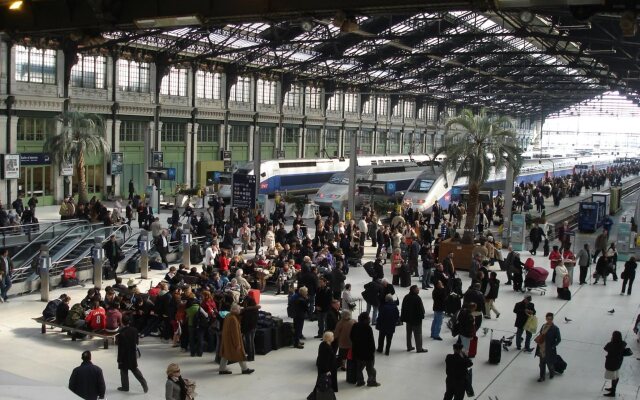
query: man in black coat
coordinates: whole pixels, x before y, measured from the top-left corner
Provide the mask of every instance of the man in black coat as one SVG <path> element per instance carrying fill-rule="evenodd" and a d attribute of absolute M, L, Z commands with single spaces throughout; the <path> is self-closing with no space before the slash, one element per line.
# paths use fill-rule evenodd
<path fill-rule="evenodd" d="M 446 391 L 444 396 L 444 400 L 463 400 L 465 395 L 465 389 L 467 386 L 467 370 L 473 365 L 472 361 L 463 354 L 463 346 L 459 343 L 455 343 L 453 346 L 454 353 L 447 355 L 445 360 L 446 368 Z"/>
<path fill-rule="evenodd" d="M 321 338 L 326 329 L 326 325 L 327 317 L 333 296 L 332 295 L 331 289 L 327 287 L 327 281 L 323 278 L 319 278 L 319 286 L 315 298 L 315 311 L 318 321 L 318 333 L 314 338 Z"/>
<path fill-rule="evenodd" d="M 81 356 L 82 360 L 82 364 L 74 369 L 69 380 L 69 389 L 78 396 L 85 400 L 91 400 L 104 399 L 106 388 L 102 370 L 91 362 L 91 351 L 84 351 Z"/>
<path fill-rule="evenodd" d="M 477 308 L 473 313 L 475 321 L 475 325 L 476 331 L 480 328 L 482 322 L 485 306 L 485 297 L 481 290 L 481 282 L 474 282 L 470 288 L 465 292 L 463 299 L 463 303 L 476 303 Z"/>
<path fill-rule="evenodd" d="M 352 343 L 352 355 L 357 364 L 357 386 L 365 386 L 363 371 L 366 367 L 368 377 L 367 386 L 377 387 L 381 385 L 376 380 L 376 371 L 374 367 L 375 359 L 375 342 L 373 332 L 370 323 L 369 315 L 365 312 L 358 315 L 358 322 L 353 325 L 350 335 Z"/>
<path fill-rule="evenodd" d="M 414 350 L 411 337 L 413 333 L 416 343 L 417 353 L 424 353 L 428 351 L 422 347 L 422 321 L 425 315 L 425 311 L 422 299 L 419 296 L 419 289 L 417 285 L 412 285 L 408 294 L 403 299 L 401 311 L 401 320 L 406 324 L 407 346 L 407 352 Z"/>
<path fill-rule="evenodd" d="M 118 262 L 120 261 L 122 253 L 121 249 L 117 242 L 115 235 L 111 235 L 109 239 L 103 246 L 104 252 L 104 256 L 109 260 L 109 264 L 111 268 L 115 271 L 117 271 Z"/>
<path fill-rule="evenodd" d="M 382 286 L 378 280 L 374 280 L 364 285 L 364 291 L 362 292 L 362 296 L 365 301 L 367 305 L 366 313 L 368 314 L 373 308 L 373 313 L 372 318 L 375 324 L 376 320 L 377 322 L 378 309 L 381 303 L 381 297 L 384 298 Z"/>
<path fill-rule="evenodd" d="M 530 315 L 536 315 L 535 304 L 531 301 L 532 297 L 527 294 L 522 301 L 515 304 L 513 312 L 516 314 L 516 319 L 514 325 L 517 329 L 516 336 L 516 346 L 519 351 L 521 349 L 523 332 L 525 335 L 525 352 L 532 352 L 533 350 L 530 345 L 532 336 L 532 332 L 524 332 L 524 326 Z"/>
<path fill-rule="evenodd" d="M 532 248 L 530 251 L 531 255 L 536 255 L 536 252 L 539 245 L 542 240 L 542 236 L 543 237 L 547 238 L 542 228 L 539 227 L 537 223 L 536 223 L 530 231 L 529 237 L 532 244 Z"/>
<path fill-rule="evenodd" d="M 136 328 L 129 326 L 130 320 L 130 316 L 126 315 L 122 318 L 123 327 L 120 330 L 119 334 L 116 339 L 118 347 L 118 351 L 117 360 L 121 378 L 121 387 L 117 387 L 119 391 L 129 392 L 129 380 L 128 373 L 130 369 L 134 376 L 141 384 L 145 393 L 148 393 L 148 386 L 146 381 L 140 370 L 138 369 L 137 358 L 138 332 Z"/>
<path fill-rule="evenodd" d="M 167 236 L 167 231 L 163 229 L 161 233 L 156 242 L 156 248 L 162 260 L 162 262 L 165 266 L 165 268 L 168 268 L 168 264 L 167 257 L 169 247 L 169 240 Z"/>

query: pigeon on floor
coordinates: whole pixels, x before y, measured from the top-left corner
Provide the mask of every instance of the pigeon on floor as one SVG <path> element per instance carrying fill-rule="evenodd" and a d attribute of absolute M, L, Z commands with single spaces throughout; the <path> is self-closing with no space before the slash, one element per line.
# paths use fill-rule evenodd
<path fill-rule="evenodd" d="M 483 329 L 483 336 L 486 336 L 488 332 L 489 328 L 485 328 L 487 327 L 481 329 Z"/>
<path fill-rule="evenodd" d="M 610 314 L 614 314 L 615 313 L 615 309 L 612 309 L 607 312 Z"/>
<path fill-rule="evenodd" d="M 566 317 L 564 318 L 565 322 L 565 323 L 569 323 L 572 322 L 572 319 L 570 319 Z"/>

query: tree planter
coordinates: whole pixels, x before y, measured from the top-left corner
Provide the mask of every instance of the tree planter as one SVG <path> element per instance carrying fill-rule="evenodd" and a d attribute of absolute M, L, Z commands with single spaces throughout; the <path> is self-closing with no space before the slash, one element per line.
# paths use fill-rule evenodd
<path fill-rule="evenodd" d="M 453 262 L 456 270 L 468 270 L 471 266 L 473 250 L 475 246 L 474 244 L 464 244 L 458 241 L 453 241 L 452 239 L 448 239 L 440 243 L 439 248 L 439 253 L 438 258 L 440 262 L 450 253 L 454 253 L 454 260 Z"/>

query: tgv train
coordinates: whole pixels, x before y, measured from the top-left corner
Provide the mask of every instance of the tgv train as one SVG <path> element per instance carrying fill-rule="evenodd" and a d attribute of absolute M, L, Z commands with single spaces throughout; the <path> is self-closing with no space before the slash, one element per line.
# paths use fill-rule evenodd
<path fill-rule="evenodd" d="M 345 171 L 349 165 L 349 158 L 325 158 L 321 159 L 275 160 L 262 161 L 260 171 L 260 194 L 273 195 L 277 192 L 283 193 L 306 194 L 314 193 L 336 173 Z M 357 166 L 368 166 L 396 162 L 425 162 L 431 160 L 429 155 L 392 155 L 388 156 L 357 156 Z M 239 166 L 233 173 L 247 174 L 254 175 L 254 162 L 248 162 Z M 218 196 L 225 198 L 231 198 L 231 184 L 219 185 Z"/>
<path fill-rule="evenodd" d="M 447 172 L 447 181 L 441 168 L 427 168 L 415 179 L 403 197 L 403 201 L 417 211 L 423 211 L 431 207 L 437 200 L 442 207 L 448 207 L 452 197 L 452 190 L 460 191 L 467 188 L 468 182 L 466 177 L 460 178 L 454 181 L 454 176 L 453 172 Z M 602 156 L 604 157 L 582 157 L 578 165 L 575 158 L 563 159 L 525 160 L 519 176 L 515 178 L 515 183 L 538 181 L 548 175 L 557 176 L 564 176 L 593 169 L 598 170 L 613 165 L 614 157 Z M 505 190 L 505 170 L 493 171 L 483 188 L 489 188 L 497 190 Z"/>

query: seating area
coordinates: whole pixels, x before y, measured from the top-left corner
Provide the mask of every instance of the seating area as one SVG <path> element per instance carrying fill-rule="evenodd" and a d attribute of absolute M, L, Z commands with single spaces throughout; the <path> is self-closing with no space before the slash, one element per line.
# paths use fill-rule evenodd
<path fill-rule="evenodd" d="M 96 331 L 74 328 L 57 323 L 54 321 L 48 321 L 44 319 L 44 317 L 31 318 L 41 325 L 41 334 L 47 334 L 47 326 L 51 332 L 56 328 L 60 328 L 62 333 L 70 334 L 72 341 L 76 341 L 77 337 L 76 334 L 88 336 L 94 338 L 99 338 L 103 340 L 103 349 L 109 349 L 109 340 L 115 345 L 118 332 L 108 332 L 104 330 Z"/>

